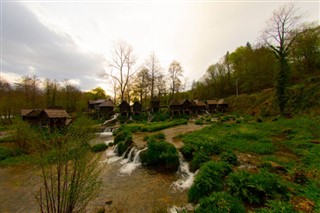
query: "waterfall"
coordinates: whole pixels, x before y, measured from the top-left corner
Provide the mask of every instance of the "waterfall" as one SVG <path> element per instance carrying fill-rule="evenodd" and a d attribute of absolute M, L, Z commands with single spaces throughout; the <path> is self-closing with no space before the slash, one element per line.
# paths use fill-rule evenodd
<path fill-rule="evenodd" d="M 140 166 L 141 166 L 140 153 L 146 149 L 136 151 L 138 150 L 136 148 L 132 148 L 133 152 L 130 151 L 129 155 L 134 152 L 134 155 L 132 161 L 131 160 L 131 155 L 130 157 L 128 156 L 127 162 L 120 168 L 119 172 L 122 174 L 131 175 L 131 174 L 134 170 Z"/>
<path fill-rule="evenodd" d="M 180 177 L 179 179 L 171 184 L 171 186 L 173 189 L 183 191 L 191 187 L 192 183 L 193 185 L 194 178 L 197 173 L 197 171 L 194 173 L 190 172 L 189 168 L 189 164 L 188 162 L 184 160 L 183 156 L 180 154 L 179 153 L 179 157 L 180 165 L 178 171 L 178 173 Z"/>

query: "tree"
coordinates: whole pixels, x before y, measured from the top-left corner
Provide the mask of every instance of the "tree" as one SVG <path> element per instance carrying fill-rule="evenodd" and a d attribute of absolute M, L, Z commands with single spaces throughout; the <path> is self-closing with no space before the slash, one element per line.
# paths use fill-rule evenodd
<path fill-rule="evenodd" d="M 12 90 L 11 86 L 6 80 L 1 77 L 0 78 L 0 100 L 1 98 L 0 105 L 0 119 L 2 124 L 12 124 L 11 118 L 12 114 L 12 101 L 11 103 L 12 97 Z"/>
<path fill-rule="evenodd" d="M 294 66 L 297 72 L 296 75 L 301 76 L 301 74 L 315 74 L 317 70 L 320 71 L 320 26 L 315 24 L 310 24 L 303 27 L 302 32 L 298 34 L 294 42 L 293 42 L 291 55 L 292 61 L 293 59 Z"/>
<path fill-rule="evenodd" d="M 108 96 L 107 96 L 105 91 L 100 87 L 98 87 L 93 89 L 89 92 L 92 94 L 92 99 L 106 99 L 110 97 Z"/>
<path fill-rule="evenodd" d="M 296 27 L 302 17 L 299 15 L 297 15 L 297 11 L 293 4 L 287 4 L 282 7 L 275 11 L 274 11 L 273 15 L 267 24 L 268 24 L 267 28 L 263 31 L 263 37 L 264 41 L 273 52 L 277 59 L 279 66 L 278 76 L 277 81 L 276 88 L 276 92 L 280 114 L 284 116 L 285 110 L 285 106 L 287 101 L 286 92 L 289 82 L 289 75 L 290 69 L 288 60 L 288 56 L 291 50 L 291 47 L 296 36 Z"/>
<path fill-rule="evenodd" d="M 170 86 L 171 92 L 171 96 L 173 100 L 175 92 L 178 92 L 180 87 L 182 83 L 180 78 L 183 76 L 183 70 L 179 62 L 175 61 L 173 61 L 170 65 L 168 70 L 169 74 Z"/>
<path fill-rule="evenodd" d="M 148 89 L 151 83 L 151 80 L 148 69 L 144 68 L 142 68 L 137 74 L 134 79 L 134 92 L 138 94 L 141 104 L 141 105 L 146 106 L 146 101 L 149 91 Z M 144 102 L 143 100 L 144 98 Z"/>
<path fill-rule="evenodd" d="M 58 87 L 58 84 L 56 80 L 52 81 L 49 79 L 45 79 L 44 84 L 44 92 L 45 96 L 46 104 L 47 107 L 52 106 L 56 106 L 56 99 Z"/>
<path fill-rule="evenodd" d="M 157 81 L 158 76 L 160 75 L 161 67 L 159 61 L 156 56 L 154 52 L 152 52 L 149 57 L 147 61 L 146 62 L 146 68 L 149 70 L 150 74 L 150 86 L 151 98 L 153 98 L 155 92 L 154 91 L 156 87 Z"/>
<path fill-rule="evenodd" d="M 110 65 L 111 69 L 109 73 L 104 73 L 104 75 L 114 80 L 117 84 L 116 89 L 118 85 L 120 89 L 120 96 L 121 100 L 125 100 L 125 92 L 127 88 L 129 81 L 132 77 L 134 75 L 135 71 L 133 71 L 133 66 L 134 66 L 136 62 L 136 58 L 133 53 L 133 49 L 130 45 L 125 42 L 119 42 L 114 44 L 114 47 L 111 61 L 109 63 L 109 67 Z"/>

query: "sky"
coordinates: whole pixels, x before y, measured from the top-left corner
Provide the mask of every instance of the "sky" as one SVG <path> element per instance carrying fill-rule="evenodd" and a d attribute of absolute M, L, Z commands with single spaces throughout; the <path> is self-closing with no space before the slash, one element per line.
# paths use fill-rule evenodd
<path fill-rule="evenodd" d="M 260 38 L 267 21 L 272 16 L 272 12 L 288 1 L 106 1 L 102 0 L 94 1 L 11 1 L 1 0 L 1 77 L 12 83 L 17 81 L 24 75 L 36 75 L 41 79 L 47 78 L 60 81 L 66 79 L 84 91 L 90 90 L 99 86 L 111 94 L 110 88 L 107 80 L 98 75 L 103 72 L 109 72 L 108 62 L 111 58 L 114 42 L 124 41 L 131 45 L 137 58 L 136 69 L 141 66 L 153 51 L 157 57 L 165 75 L 172 60 L 180 62 L 184 72 L 184 77 L 187 81 L 187 86 L 191 85 L 192 80 L 198 80 L 203 76 L 210 65 L 218 62 L 227 51 L 232 52 L 238 47 L 249 42 L 253 44 L 260 42 Z M 296 6 L 304 16 L 303 22 L 316 22 L 320 25 L 320 0 L 315 1 L 294 1 Z"/>

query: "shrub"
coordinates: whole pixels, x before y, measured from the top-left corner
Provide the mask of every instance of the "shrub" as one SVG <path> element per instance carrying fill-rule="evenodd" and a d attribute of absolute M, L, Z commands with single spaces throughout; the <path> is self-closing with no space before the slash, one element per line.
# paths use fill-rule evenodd
<path fill-rule="evenodd" d="M 204 151 L 199 151 L 195 152 L 195 153 L 191 162 L 190 163 L 190 170 L 194 172 L 194 171 L 198 170 L 201 166 L 203 164 L 206 162 L 211 160 L 210 156 L 208 152 L 203 150 Z"/>
<path fill-rule="evenodd" d="M 100 144 L 93 145 L 91 148 L 91 151 L 94 152 L 100 152 L 106 150 L 108 147 L 109 146 L 104 143 L 100 143 Z"/>
<path fill-rule="evenodd" d="M 203 120 L 199 119 L 198 118 L 195 122 L 196 125 L 203 125 L 204 124 Z"/>
<path fill-rule="evenodd" d="M 19 148 L 10 148 L 0 147 L 0 160 L 4 160 L 8 158 L 18 156 L 24 154 L 23 150 Z"/>
<path fill-rule="evenodd" d="M 195 212 L 198 213 L 209 212 L 207 213 L 216 212 L 240 213 L 244 213 L 245 209 L 242 203 L 236 198 L 225 192 L 215 192 L 209 197 L 207 197 L 201 200 L 200 199 L 200 204 L 199 208 L 197 208 Z"/>
<path fill-rule="evenodd" d="M 286 198 L 288 190 L 286 186 L 282 183 L 281 178 L 276 175 L 264 170 L 256 174 L 250 174 L 247 172 L 242 171 L 240 172 L 231 174 L 229 178 L 228 183 L 230 190 L 231 194 L 240 198 L 244 201 L 248 202 L 252 204 L 263 204 L 268 199 L 275 198 L 273 199 L 280 198 Z"/>
<path fill-rule="evenodd" d="M 163 167 L 168 170 L 172 171 L 176 171 L 178 169 L 179 165 L 179 158 L 178 153 L 175 147 L 171 144 L 167 142 L 163 141 L 157 141 L 156 139 L 152 138 L 148 140 L 148 149 L 144 152 L 141 155 L 141 159 L 142 163 L 143 163 L 150 166 L 155 166 L 159 168 Z"/>
<path fill-rule="evenodd" d="M 180 150 L 180 151 L 186 160 L 190 161 L 193 157 L 193 155 L 195 151 L 194 145 L 193 147 L 191 143 L 184 143 L 183 147 Z"/>
<path fill-rule="evenodd" d="M 114 144 L 117 144 L 122 141 L 125 141 L 131 137 L 132 137 L 131 131 L 130 133 L 128 130 L 123 130 L 121 131 L 117 131 L 117 132 L 114 138 Z"/>
<path fill-rule="evenodd" d="M 231 151 L 226 151 L 228 152 L 223 152 L 220 156 L 220 160 L 223 161 L 224 161 L 233 165 L 237 165 L 238 164 L 238 160 L 236 155 Z"/>
<path fill-rule="evenodd" d="M 193 184 L 189 190 L 188 193 L 188 200 L 194 202 L 198 202 L 198 200 L 204 197 L 209 195 L 213 192 L 215 192 L 223 190 L 224 186 L 224 177 L 228 175 L 232 170 L 229 164 L 228 164 L 224 162 L 216 162 L 210 161 L 206 163 L 200 168 L 200 170 L 198 174 L 197 174 Z"/>
<path fill-rule="evenodd" d="M 152 121 L 153 122 L 159 122 L 168 120 L 170 118 L 170 114 L 167 112 L 159 112 L 155 113 L 153 118 Z"/>

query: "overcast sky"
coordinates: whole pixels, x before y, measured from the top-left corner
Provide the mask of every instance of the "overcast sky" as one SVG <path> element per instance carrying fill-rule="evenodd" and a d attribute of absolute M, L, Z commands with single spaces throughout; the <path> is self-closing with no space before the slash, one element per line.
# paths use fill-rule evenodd
<path fill-rule="evenodd" d="M 12 83 L 24 75 L 36 75 L 40 78 L 46 78 L 59 80 L 68 79 L 82 90 L 89 90 L 99 86 L 106 88 L 107 82 L 97 75 L 104 70 L 108 71 L 106 63 L 110 58 L 113 43 L 117 41 L 124 41 L 131 44 L 138 59 L 137 65 L 141 65 L 153 50 L 160 62 L 165 74 L 169 65 L 173 60 L 180 62 L 184 70 L 184 76 L 188 78 L 190 84 L 193 79 L 198 80 L 205 72 L 208 66 L 217 62 L 228 51 L 232 52 L 238 47 L 249 42 L 253 44 L 259 42 L 260 35 L 273 11 L 283 5 L 285 1 L 237 1 L 186 2 L 182 1 L 178 2 L 168 1 L 161 2 L 137 1 L 133 2 L 127 1 L 118 2 L 114 1 L 32 1 L 17 2 L 1 0 L 1 76 Z M 297 1 L 296 6 L 305 16 L 304 21 L 308 22 L 315 21 L 319 24 L 320 20 L 320 1 Z"/>

